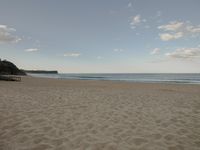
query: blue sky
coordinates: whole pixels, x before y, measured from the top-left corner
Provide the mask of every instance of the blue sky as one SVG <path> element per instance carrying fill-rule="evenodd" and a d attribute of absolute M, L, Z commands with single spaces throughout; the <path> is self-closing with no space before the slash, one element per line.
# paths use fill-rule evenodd
<path fill-rule="evenodd" d="M 20 68 L 27 69 L 38 69 L 57 70 L 64 73 L 84 73 L 88 72 L 93 73 L 110 73 L 114 72 L 123 73 L 178 72 L 200 72 L 200 8 L 200 0 L 83 0 L 42 0 L 0 0 L 0 58 L 10 60 L 17 64 Z"/>

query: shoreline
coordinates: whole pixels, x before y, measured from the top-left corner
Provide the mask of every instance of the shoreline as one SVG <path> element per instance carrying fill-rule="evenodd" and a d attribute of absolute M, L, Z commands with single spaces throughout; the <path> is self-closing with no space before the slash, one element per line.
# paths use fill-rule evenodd
<path fill-rule="evenodd" d="M 200 132 L 199 128 L 200 122 L 199 120 L 200 116 L 200 85 L 194 85 L 170 84 L 138 83 L 105 81 L 77 80 L 67 80 L 27 77 L 22 77 L 22 82 L 14 82 L 0 81 L 0 149 L 5 150 L 63 150 L 67 149 L 74 150 L 81 149 L 102 150 L 122 150 L 152 150 L 156 149 L 163 150 L 189 149 L 196 150 L 200 149 Z"/>
<path fill-rule="evenodd" d="M 200 82 L 196 83 L 198 82 L 190 82 L 174 81 L 141 81 L 125 80 L 112 80 L 106 79 L 108 80 L 104 79 L 83 79 L 79 78 L 81 79 L 65 78 L 59 78 L 49 77 L 45 76 L 47 77 L 35 76 L 27 75 L 27 77 L 30 77 L 44 79 L 52 79 L 63 80 L 80 81 L 78 80 L 83 81 L 101 81 L 116 82 L 134 83 L 135 85 L 135 83 L 148 84 L 175 84 L 176 86 L 176 84 L 180 85 L 178 84 L 183 85 L 200 85 Z M 24 77 L 23 75 L 22 77 Z"/>

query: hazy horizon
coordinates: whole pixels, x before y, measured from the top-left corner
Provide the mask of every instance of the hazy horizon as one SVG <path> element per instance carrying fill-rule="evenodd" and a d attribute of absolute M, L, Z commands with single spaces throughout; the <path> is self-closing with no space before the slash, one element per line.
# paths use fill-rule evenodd
<path fill-rule="evenodd" d="M 57 70 L 61 73 L 200 73 L 200 8 L 200 0 L 152 0 L 148 1 L 142 0 L 103 0 L 99 1 L 95 0 L 87 0 L 83 1 L 79 0 L 62 0 L 58 1 L 50 0 L 46 1 L 32 0 L 20 0 L 16 1 L 8 0 L 0 0 L 0 58 L 8 60 L 13 62 L 20 68 L 28 70 Z"/>

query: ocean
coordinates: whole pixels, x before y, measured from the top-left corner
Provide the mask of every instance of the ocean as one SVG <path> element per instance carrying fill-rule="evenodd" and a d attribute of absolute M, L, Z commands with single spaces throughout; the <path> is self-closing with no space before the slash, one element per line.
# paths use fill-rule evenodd
<path fill-rule="evenodd" d="M 76 74 L 69 73 L 65 74 L 28 74 L 28 75 L 36 77 L 52 78 L 65 79 L 87 80 L 102 80 L 119 81 L 134 82 L 153 83 L 173 83 L 192 84 L 200 84 L 200 73 L 113 73 L 115 74 L 107 73 L 97 73 L 92 74 L 84 73 L 79 74 L 75 73 Z"/>

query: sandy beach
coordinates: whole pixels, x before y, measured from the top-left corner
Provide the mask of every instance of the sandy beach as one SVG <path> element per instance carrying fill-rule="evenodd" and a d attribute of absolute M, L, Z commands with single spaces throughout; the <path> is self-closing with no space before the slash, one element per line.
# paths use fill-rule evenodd
<path fill-rule="evenodd" d="M 200 150 L 200 85 L 172 84 L 131 83 L 126 82 L 102 81 L 71 80 L 51 79 L 47 79 L 27 77 L 23 77 L 21 82 L 12 82 L 0 81 L 0 150 Z"/>

